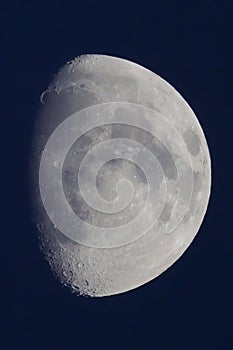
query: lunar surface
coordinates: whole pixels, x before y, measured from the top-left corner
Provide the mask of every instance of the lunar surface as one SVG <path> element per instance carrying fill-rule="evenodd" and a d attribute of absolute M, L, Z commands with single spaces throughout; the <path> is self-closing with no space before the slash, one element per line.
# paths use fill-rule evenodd
<path fill-rule="evenodd" d="M 195 114 L 179 93 L 168 83 L 156 74 L 135 63 L 119 58 L 101 55 L 85 55 L 77 58 L 63 66 L 54 77 L 51 83 L 41 96 L 41 103 L 33 137 L 31 168 L 31 186 L 33 217 L 39 231 L 40 245 L 47 260 L 55 276 L 75 293 L 93 297 L 107 296 L 129 291 L 150 281 L 169 268 L 184 252 L 193 240 L 199 229 L 207 209 L 209 199 L 211 182 L 211 168 L 209 152 L 205 137 Z"/>

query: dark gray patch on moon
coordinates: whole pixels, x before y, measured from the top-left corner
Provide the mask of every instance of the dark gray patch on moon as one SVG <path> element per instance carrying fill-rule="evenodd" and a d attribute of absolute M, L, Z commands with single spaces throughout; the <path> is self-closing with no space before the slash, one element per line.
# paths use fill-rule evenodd
<path fill-rule="evenodd" d="M 165 223 L 169 221 L 172 211 L 173 207 L 170 203 L 166 202 L 165 204 L 162 212 L 159 219 Z"/>
<path fill-rule="evenodd" d="M 197 134 L 191 129 L 188 129 L 184 132 L 183 137 L 189 151 L 193 156 L 197 156 L 199 154 L 200 150 L 200 140 Z"/>

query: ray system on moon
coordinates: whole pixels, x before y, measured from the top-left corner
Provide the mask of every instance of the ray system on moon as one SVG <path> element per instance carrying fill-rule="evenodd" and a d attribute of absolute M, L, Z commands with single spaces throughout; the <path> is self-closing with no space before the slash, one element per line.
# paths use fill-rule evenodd
<path fill-rule="evenodd" d="M 125 292 L 147 283 L 169 268 L 186 250 L 198 232 L 206 212 L 209 199 L 211 182 L 211 163 L 206 139 L 195 114 L 179 93 L 168 83 L 156 74 L 135 63 L 119 58 L 101 55 L 83 55 L 66 64 L 60 69 L 47 89 L 41 96 L 41 104 L 35 127 L 31 165 L 31 185 L 33 216 L 39 230 L 40 244 L 55 276 L 75 293 L 83 295 L 101 297 Z"/>

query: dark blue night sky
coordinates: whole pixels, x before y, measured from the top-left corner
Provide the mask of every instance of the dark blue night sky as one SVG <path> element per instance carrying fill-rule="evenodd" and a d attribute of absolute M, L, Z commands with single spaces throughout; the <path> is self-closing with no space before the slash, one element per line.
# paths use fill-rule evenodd
<path fill-rule="evenodd" d="M 88 0 L 78 1 L 15 1 L 2 3 L 0 12 L 1 20 L 1 120 L 2 142 L 1 194 L 2 232 L 3 242 L 1 252 L 4 262 L 4 273 L 1 279 L 2 303 L 1 313 L 2 323 L 2 349 L 45 350 L 92 349 L 224 350 L 233 349 L 233 274 L 232 183 L 232 75 L 233 69 L 231 51 L 233 33 L 232 18 L 232 1 L 169 1 L 126 1 L 92 1 Z M 133 291 L 116 296 L 97 299 L 77 297 L 59 283 L 53 276 L 39 249 L 37 234 L 31 222 L 27 172 L 32 130 L 39 104 L 39 96 L 46 88 L 56 70 L 67 61 L 83 53 L 99 53 L 122 57 L 138 63 L 159 74 L 176 88 L 193 108 L 203 128 L 209 145 L 212 161 L 212 192 L 207 213 L 199 233 L 185 254 L 166 272 L 153 281 Z"/>

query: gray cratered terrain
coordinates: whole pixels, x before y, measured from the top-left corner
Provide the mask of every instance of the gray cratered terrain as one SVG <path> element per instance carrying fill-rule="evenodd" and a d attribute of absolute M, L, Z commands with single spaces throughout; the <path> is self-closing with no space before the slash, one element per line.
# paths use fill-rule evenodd
<path fill-rule="evenodd" d="M 106 296 L 120 293 L 133 289 L 155 278 L 173 264 L 186 250 L 198 232 L 207 208 L 210 193 L 211 175 L 210 158 L 204 134 L 192 110 L 181 96 L 171 85 L 154 73 L 136 64 L 123 59 L 101 55 L 84 55 L 68 63 L 58 71 L 49 87 L 41 96 L 41 105 L 35 128 L 31 166 L 32 172 L 32 202 L 34 219 L 40 232 L 41 247 L 56 277 L 63 283 L 79 294 L 91 296 Z"/>

